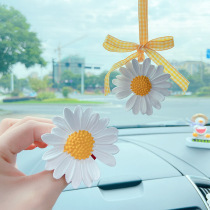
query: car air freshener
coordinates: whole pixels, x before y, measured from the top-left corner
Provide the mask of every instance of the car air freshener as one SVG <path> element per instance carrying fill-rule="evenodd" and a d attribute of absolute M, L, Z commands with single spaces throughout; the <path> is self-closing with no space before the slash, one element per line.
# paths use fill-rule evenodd
<path fill-rule="evenodd" d="M 207 127 L 205 126 L 208 121 L 208 118 L 203 114 L 199 113 L 192 116 L 191 120 L 190 125 L 193 126 L 194 131 L 193 132 L 192 137 L 188 137 L 186 140 L 186 145 L 190 147 L 203 148 L 205 148 L 210 149 L 210 134 L 207 133 Z"/>
<path fill-rule="evenodd" d="M 123 41 L 116 38 L 110 35 L 107 36 L 103 44 L 104 48 L 109 51 L 114 52 L 128 52 L 137 51 L 130 55 L 126 58 L 114 64 L 105 77 L 104 90 L 105 95 L 108 95 L 110 92 L 109 81 L 109 77 L 112 72 L 126 64 L 126 68 L 121 68 L 120 72 L 124 72 L 123 76 L 132 74 L 131 66 L 128 62 L 138 57 L 138 62 L 144 62 L 143 67 L 148 65 L 144 64 L 150 62 L 145 60 L 144 52 L 156 65 L 165 67 L 163 71 L 171 75 L 171 79 L 185 92 L 186 92 L 189 84 L 188 80 L 184 77 L 164 58 L 156 51 L 168 50 L 174 46 L 173 36 L 168 36 L 156 38 L 148 41 L 148 0 L 138 0 L 139 29 L 139 44 L 132 42 Z M 133 72 L 133 79 L 129 86 L 125 83 L 121 82 L 120 84 L 120 88 L 113 90 L 117 97 L 126 97 L 133 92 L 134 96 L 131 98 L 126 106 L 130 109 L 132 109 L 134 114 L 138 114 L 140 110 L 142 114 L 152 115 L 152 109 L 148 97 L 144 97 L 149 94 L 153 95 L 156 100 L 151 100 L 154 102 L 153 107 L 157 107 L 160 108 L 159 102 L 161 101 L 160 98 L 164 98 L 169 93 L 165 90 L 166 86 L 168 89 L 170 86 L 164 82 L 161 84 L 168 76 L 164 75 L 160 78 L 153 78 L 157 80 L 155 82 L 161 90 L 156 94 L 155 94 L 150 81 L 148 81 L 148 77 L 138 68 L 135 59 L 133 62 L 134 71 Z M 127 80 L 123 77 L 121 77 L 121 80 Z M 141 97 L 136 97 L 134 95 L 143 96 Z M 135 71 L 140 71 L 137 75 Z M 113 81 L 115 85 L 118 82 Z M 155 71 L 154 67 L 151 71 Z M 159 79 L 160 83 L 156 83 Z"/>
<path fill-rule="evenodd" d="M 109 120 L 108 118 L 100 119 L 99 113 L 93 113 L 91 109 L 89 108 L 83 111 L 81 107 L 77 106 L 74 112 L 67 108 L 64 109 L 64 117 L 54 117 L 53 122 L 56 127 L 52 129 L 51 133 L 48 133 L 41 136 L 43 142 L 53 146 L 53 148 L 45 153 L 41 159 L 46 160 L 45 170 L 54 170 L 53 175 L 54 179 L 60 179 L 64 174 L 67 183 L 71 183 L 74 188 L 78 188 L 82 181 L 88 187 L 92 186 L 92 182 L 98 180 L 100 177 L 100 170 L 95 160 L 99 160 L 109 166 L 116 166 L 116 161 L 113 155 L 119 152 L 118 147 L 114 144 L 117 140 L 118 130 L 114 127 L 107 127 Z"/>

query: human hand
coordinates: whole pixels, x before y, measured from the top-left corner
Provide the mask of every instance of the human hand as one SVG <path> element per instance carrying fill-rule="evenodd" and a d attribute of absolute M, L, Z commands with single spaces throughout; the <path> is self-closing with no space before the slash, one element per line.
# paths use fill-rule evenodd
<path fill-rule="evenodd" d="M 1 122 L 0 127 L 0 203 L 1 209 L 7 210 L 8 209 L 22 209 L 20 210 L 28 209 L 40 209 L 38 210 L 47 209 L 51 209 L 62 191 L 66 186 L 67 184 L 64 177 L 58 180 L 54 179 L 51 171 L 44 171 L 37 174 L 32 175 L 28 176 L 25 175 L 15 167 L 16 163 L 16 158 L 17 154 L 23 150 L 28 149 L 33 149 L 37 147 L 43 148 L 47 146 L 41 139 L 41 135 L 45 133 L 49 133 L 54 126 L 51 120 L 41 118 L 27 117 L 23 119 L 5 119 Z"/>

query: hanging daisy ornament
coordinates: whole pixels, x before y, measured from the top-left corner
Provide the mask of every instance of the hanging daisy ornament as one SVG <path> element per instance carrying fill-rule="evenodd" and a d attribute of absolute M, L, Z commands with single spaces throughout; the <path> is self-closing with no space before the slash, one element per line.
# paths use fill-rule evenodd
<path fill-rule="evenodd" d="M 132 110 L 135 115 L 140 112 L 143 114 L 152 115 L 153 111 L 153 107 L 157 109 L 161 109 L 161 102 L 166 98 L 164 97 L 170 95 L 168 88 L 171 88 L 171 83 L 167 81 L 170 77 L 170 74 L 163 72 L 164 68 L 161 64 L 156 69 L 154 65 L 151 65 L 151 60 L 148 58 L 144 60 L 143 64 L 139 64 L 137 60 L 135 59 L 132 60 L 132 64 L 131 62 L 126 63 L 126 68 L 122 67 L 119 70 L 121 74 L 117 76 L 117 78 L 112 80 L 112 83 L 116 86 L 112 91 L 118 99 L 123 99 L 131 95 L 126 104 L 126 110 Z"/>
<path fill-rule="evenodd" d="M 83 181 L 86 186 L 90 187 L 92 183 L 100 178 L 100 170 L 95 160 L 99 160 L 109 166 L 116 166 L 116 161 L 113 155 L 119 152 L 119 150 L 117 146 L 113 144 L 117 141 L 118 130 L 113 127 L 106 128 L 109 122 L 109 119 L 100 119 L 98 112 L 94 114 L 90 108 L 86 109 L 83 113 L 81 106 L 77 106 L 74 112 L 67 108 L 64 109 L 64 118 L 60 117 L 54 117 L 53 122 L 56 127 L 52 129 L 51 133 L 42 135 L 42 140 L 49 145 L 53 145 L 53 148 L 45 153 L 41 159 L 46 160 L 45 170 L 54 170 L 53 175 L 54 179 L 60 179 L 64 174 L 67 183 L 72 183 L 73 188 L 78 188 L 82 181 Z"/>

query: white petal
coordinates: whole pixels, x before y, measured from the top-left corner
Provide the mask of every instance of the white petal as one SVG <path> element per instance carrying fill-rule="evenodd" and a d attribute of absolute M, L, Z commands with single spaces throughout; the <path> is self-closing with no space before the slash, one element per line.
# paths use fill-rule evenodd
<path fill-rule="evenodd" d="M 151 59 L 149 58 L 148 58 L 144 60 L 142 70 L 142 75 L 146 76 L 144 75 L 146 75 L 151 63 Z"/>
<path fill-rule="evenodd" d="M 147 105 L 145 99 L 145 98 L 143 95 L 141 98 L 141 102 L 140 107 L 141 105 L 141 110 L 142 114 L 145 114 L 147 110 Z"/>
<path fill-rule="evenodd" d="M 118 129 L 114 127 L 110 127 L 108 128 L 104 128 L 106 129 L 102 130 L 96 134 L 92 136 L 95 138 L 99 138 L 103 136 L 110 135 L 117 135 L 118 133 Z"/>
<path fill-rule="evenodd" d="M 125 87 L 116 87 L 112 89 L 112 93 L 116 94 L 123 91 L 129 90 L 131 88 Z"/>
<path fill-rule="evenodd" d="M 209 201 L 210 197 L 210 193 L 209 192 L 206 196 L 206 197 Z"/>
<path fill-rule="evenodd" d="M 135 71 L 137 76 L 140 75 L 140 67 L 138 61 L 135 59 L 133 59 L 132 62 L 133 68 Z"/>
<path fill-rule="evenodd" d="M 74 172 L 72 179 L 72 187 L 75 189 L 77 189 L 81 183 L 82 179 L 82 175 L 81 164 L 80 160 L 76 160 Z"/>
<path fill-rule="evenodd" d="M 52 129 L 51 133 L 57 136 L 63 137 L 63 138 L 67 139 L 70 134 L 71 133 L 68 133 L 64 130 L 58 127 L 56 127 Z"/>
<path fill-rule="evenodd" d="M 148 115 L 152 115 L 153 114 L 153 110 L 152 105 L 149 99 L 149 96 L 147 95 L 146 94 L 145 99 L 147 105 L 147 109 L 146 114 Z"/>
<path fill-rule="evenodd" d="M 150 95 L 154 98 L 159 101 L 164 101 L 165 97 L 160 93 L 152 89 L 150 92 Z"/>
<path fill-rule="evenodd" d="M 100 119 L 97 124 L 91 132 L 94 137 L 98 136 L 98 134 L 104 130 L 104 128 L 105 130 L 109 122 L 109 119 L 107 118 L 103 118 L 105 119 Z"/>
<path fill-rule="evenodd" d="M 129 89 L 121 92 L 119 92 L 117 93 L 116 96 L 118 99 L 122 99 L 127 97 L 133 92 Z"/>
<path fill-rule="evenodd" d="M 113 155 L 105 153 L 106 152 L 102 152 L 95 150 L 93 153 L 94 156 L 98 159 L 105 164 L 110 166 L 114 166 L 116 165 L 116 161 Z"/>
<path fill-rule="evenodd" d="M 170 91 L 164 88 L 155 88 L 155 90 L 159 92 L 163 95 L 165 96 L 169 96 L 170 95 Z"/>
<path fill-rule="evenodd" d="M 169 74 L 164 74 L 166 73 L 162 74 L 159 76 L 151 80 L 152 84 L 156 84 L 167 80 L 172 76 Z"/>
<path fill-rule="evenodd" d="M 77 106 L 74 111 L 74 118 L 75 122 L 74 120 L 75 128 L 76 126 L 77 130 L 74 131 L 76 131 L 80 130 L 81 126 L 81 118 L 83 113 L 82 110 L 81 106 Z"/>
<path fill-rule="evenodd" d="M 53 173 L 53 177 L 56 179 L 59 179 L 65 174 L 68 167 L 69 167 L 70 161 L 72 158 L 69 154 L 60 164 L 57 168 L 56 167 Z"/>
<path fill-rule="evenodd" d="M 130 80 L 129 78 L 124 76 L 125 75 L 117 75 L 116 78 L 123 81 L 127 82 L 131 82 L 131 78 Z"/>
<path fill-rule="evenodd" d="M 88 162 L 85 160 L 81 160 L 82 175 L 82 179 L 84 183 L 87 187 L 91 187 L 92 183 L 92 180 L 90 174 L 89 174 L 87 166 Z"/>
<path fill-rule="evenodd" d="M 124 87 L 124 89 L 127 88 L 125 89 L 129 89 L 130 85 L 130 82 L 125 81 L 117 79 L 113 79 L 112 82 L 112 83 L 118 87 Z"/>
<path fill-rule="evenodd" d="M 95 142 L 95 144 L 112 144 L 117 141 L 118 137 L 115 135 L 105 135 L 107 136 L 103 136 L 99 138 L 94 138 Z"/>
<path fill-rule="evenodd" d="M 62 146 L 57 146 L 46 152 L 44 154 L 42 157 L 43 160 L 47 160 L 52 159 L 58 156 L 63 153 L 64 148 L 63 144 Z"/>
<path fill-rule="evenodd" d="M 160 64 L 157 68 L 157 71 L 156 69 L 154 76 L 153 74 L 153 78 L 155 78 L 164 73 L 164 67 L 161 65 Z"/>
<path fill-rule="evenodd" d="M 95 145 L 93 149 L 95 152 L 95 150 L 103 152 L 106 152 L 110 154 L 115 154 L 119 152 L 119 148 L 115 145 Z"/>
<path fill-rule="evenodd" d="M 93 113 L 95 114 L 91 114 L 93 115 L 91 116 L 89 121 L 85 129 L 85 130 L 90 131 L 91 131 L 91 127 L 92 129 L 96 123 L 97 124 L 99 120 L 99 116 L 100 117 L 98 113 Z"/>
<path fill-rule="evenodd" d="M 64 130 L 69 133 L 73 131 L 72 130 L 70 127 L 62 117 L 57 117 L 59 116 L 55 117 L 52 119 L 52 120 L 55 125 L 60 128 Z"/>
<path fill-rule="evenodd" d="M 161 88 L 171 88 L 172 84 L 169 82 L 162 82 L 160 83 L 151 85 L 153 86 L 151 87 L 158 88 L 156 87 Z"/>
<path fill-rule="evenodd" d="M 134 77 L 139 76 L 135 73 L 137 72 L 135 71 L 131 62 L 127 62 L 125 65 L 126 65 L 127 71 L 129 71 L 132 75 Z"/>
<path fill-rule="evenodd" d="M 148 96 L 153 107 L 157 108 L 155 109 L 160 109 L 161 107 L 161 106 L 160 102 L 151 96 L 149 92 Z"/>
<path fill-rule="evenodd" d="M 126 68 L 122 67 L 118 70 L 122 73 L 122 75 L 132 80 L 133 77 L 131 73 L 130 74 L 130 70 L 129 72 Z"/>
<path fill-rule="evenodd" d="M 154 65 L 150 65 L 150 66 L 147 72 L 146 76 L 151 80 L 156 71 L 155 66 Z"/>
<path fill-rule="evenodd" d="M 126 109 L 128 110 L 132 109 L 134 105 L 137 98 L 137 96 L 136 95 L 132 95 L 128 100 L 126 104 Z"/>
<path fill-rule="evenodd" d="M 48 170 L 52 170 L 58 167 L 67 156 L 67 153 L 62 153 L 62 154 L 53 159 L 47 161 L 46 166 L 45 164 L 45 169 Z"/>
<path fill-rule="evenodd" d="M 76 131 L 77 131 L 77 126 L 76 128 L 75 121 L 77 119 L 74 119 L 74 115 L 72 111 L 70 109 L 66 108 L 64 110 L 64 116 L 66 121 L 73 132 Z"/>
<path fill-rule="evenodd" d="M 91 157 L 87 159 L 86 158 L 88 171 L 90 175 L 92 180 L 98 180 L 100 177 L 100 171 L 97 164 L 96 165 L 95 159 L 94 161 L 92 157 Z"/>
<path fill-rule="evenodd" d="M 135 103 L 132 109 L 133 113 L 133 114 L 137 115 L 139 113 L 140 109 L 140 102 L 141 98 L 140 100 L 141 96 L 137 96 Z"/>
<path fill-rule="evenodd" d="M 76 161 L 73 157 L 70 161 L 69 166 L 66 171 L 66 173 L 65 178 L 67 183 L 70 183 L 72 179 L 74 172 L 75 165 Z"/>
<path fill-rule="evenodd" d="M 105 121 L 102 119 L 100 119 L 97 124 L 95 127 L 94 125 L 94 127 L 91 131 L 91 133 L 93 137 L 97 137 L 101 135 L 99 134 L 104 131 L 106 128 L 108 124 L 107 125 L 107 121 Z"/>
<path fill-rule="evenodd" d="M 47 144 L 52 144 L 50 145 L 59 144 L 65 144 L 67 139 L 63 138 L 65 137 L 60 137 L 53 134 L 50 134 L 46 133 L 48 134 L 43 134 L 41 137 L 43 142 L 45 142 Z"/>
<path fill-rule="evenodd" d="M 81 130 L 84 130 L 86 127 L 89 121 L 90 115 L 91 117 L 92 110 L 93 109 L 90 108 L 86 109 L 82 115 L 81 122 Z"/>
<path fill-rule="evenodd" d="M 99 114 L 96 114 L 96 118 L 94 123 L 93 121 L 91 126 L 90 124 L 90 127 L 87 127 L 87 129 L 92 135 L 93 130 L 94 132 L 96 127 L 97 128 L 98 127 L 99 119 L 100 118 Z"/>

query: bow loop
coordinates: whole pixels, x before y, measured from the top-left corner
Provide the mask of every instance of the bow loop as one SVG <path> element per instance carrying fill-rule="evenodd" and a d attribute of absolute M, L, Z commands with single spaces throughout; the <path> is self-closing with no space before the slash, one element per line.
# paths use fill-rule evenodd
<path fill-rule="evenodd" d="M 154 39 L 151 40 L 145 44 L 145 47 L 148 48 L 158 51 L 168 50 L 169 49 L 174 47 L 174 41 L 172 36 L 164 36 L 166 37 L 161 37 Z"/>
<path fill-rule="evenodd" d="M 110 35 L 107 35 L 107 36 L 103 44 L 104 48 L 109 51 L 114 52 L 129 52 L 134 51 L 137 47 L 139 45 L 133 42 L 129 42 L 120 40 Z"/>

